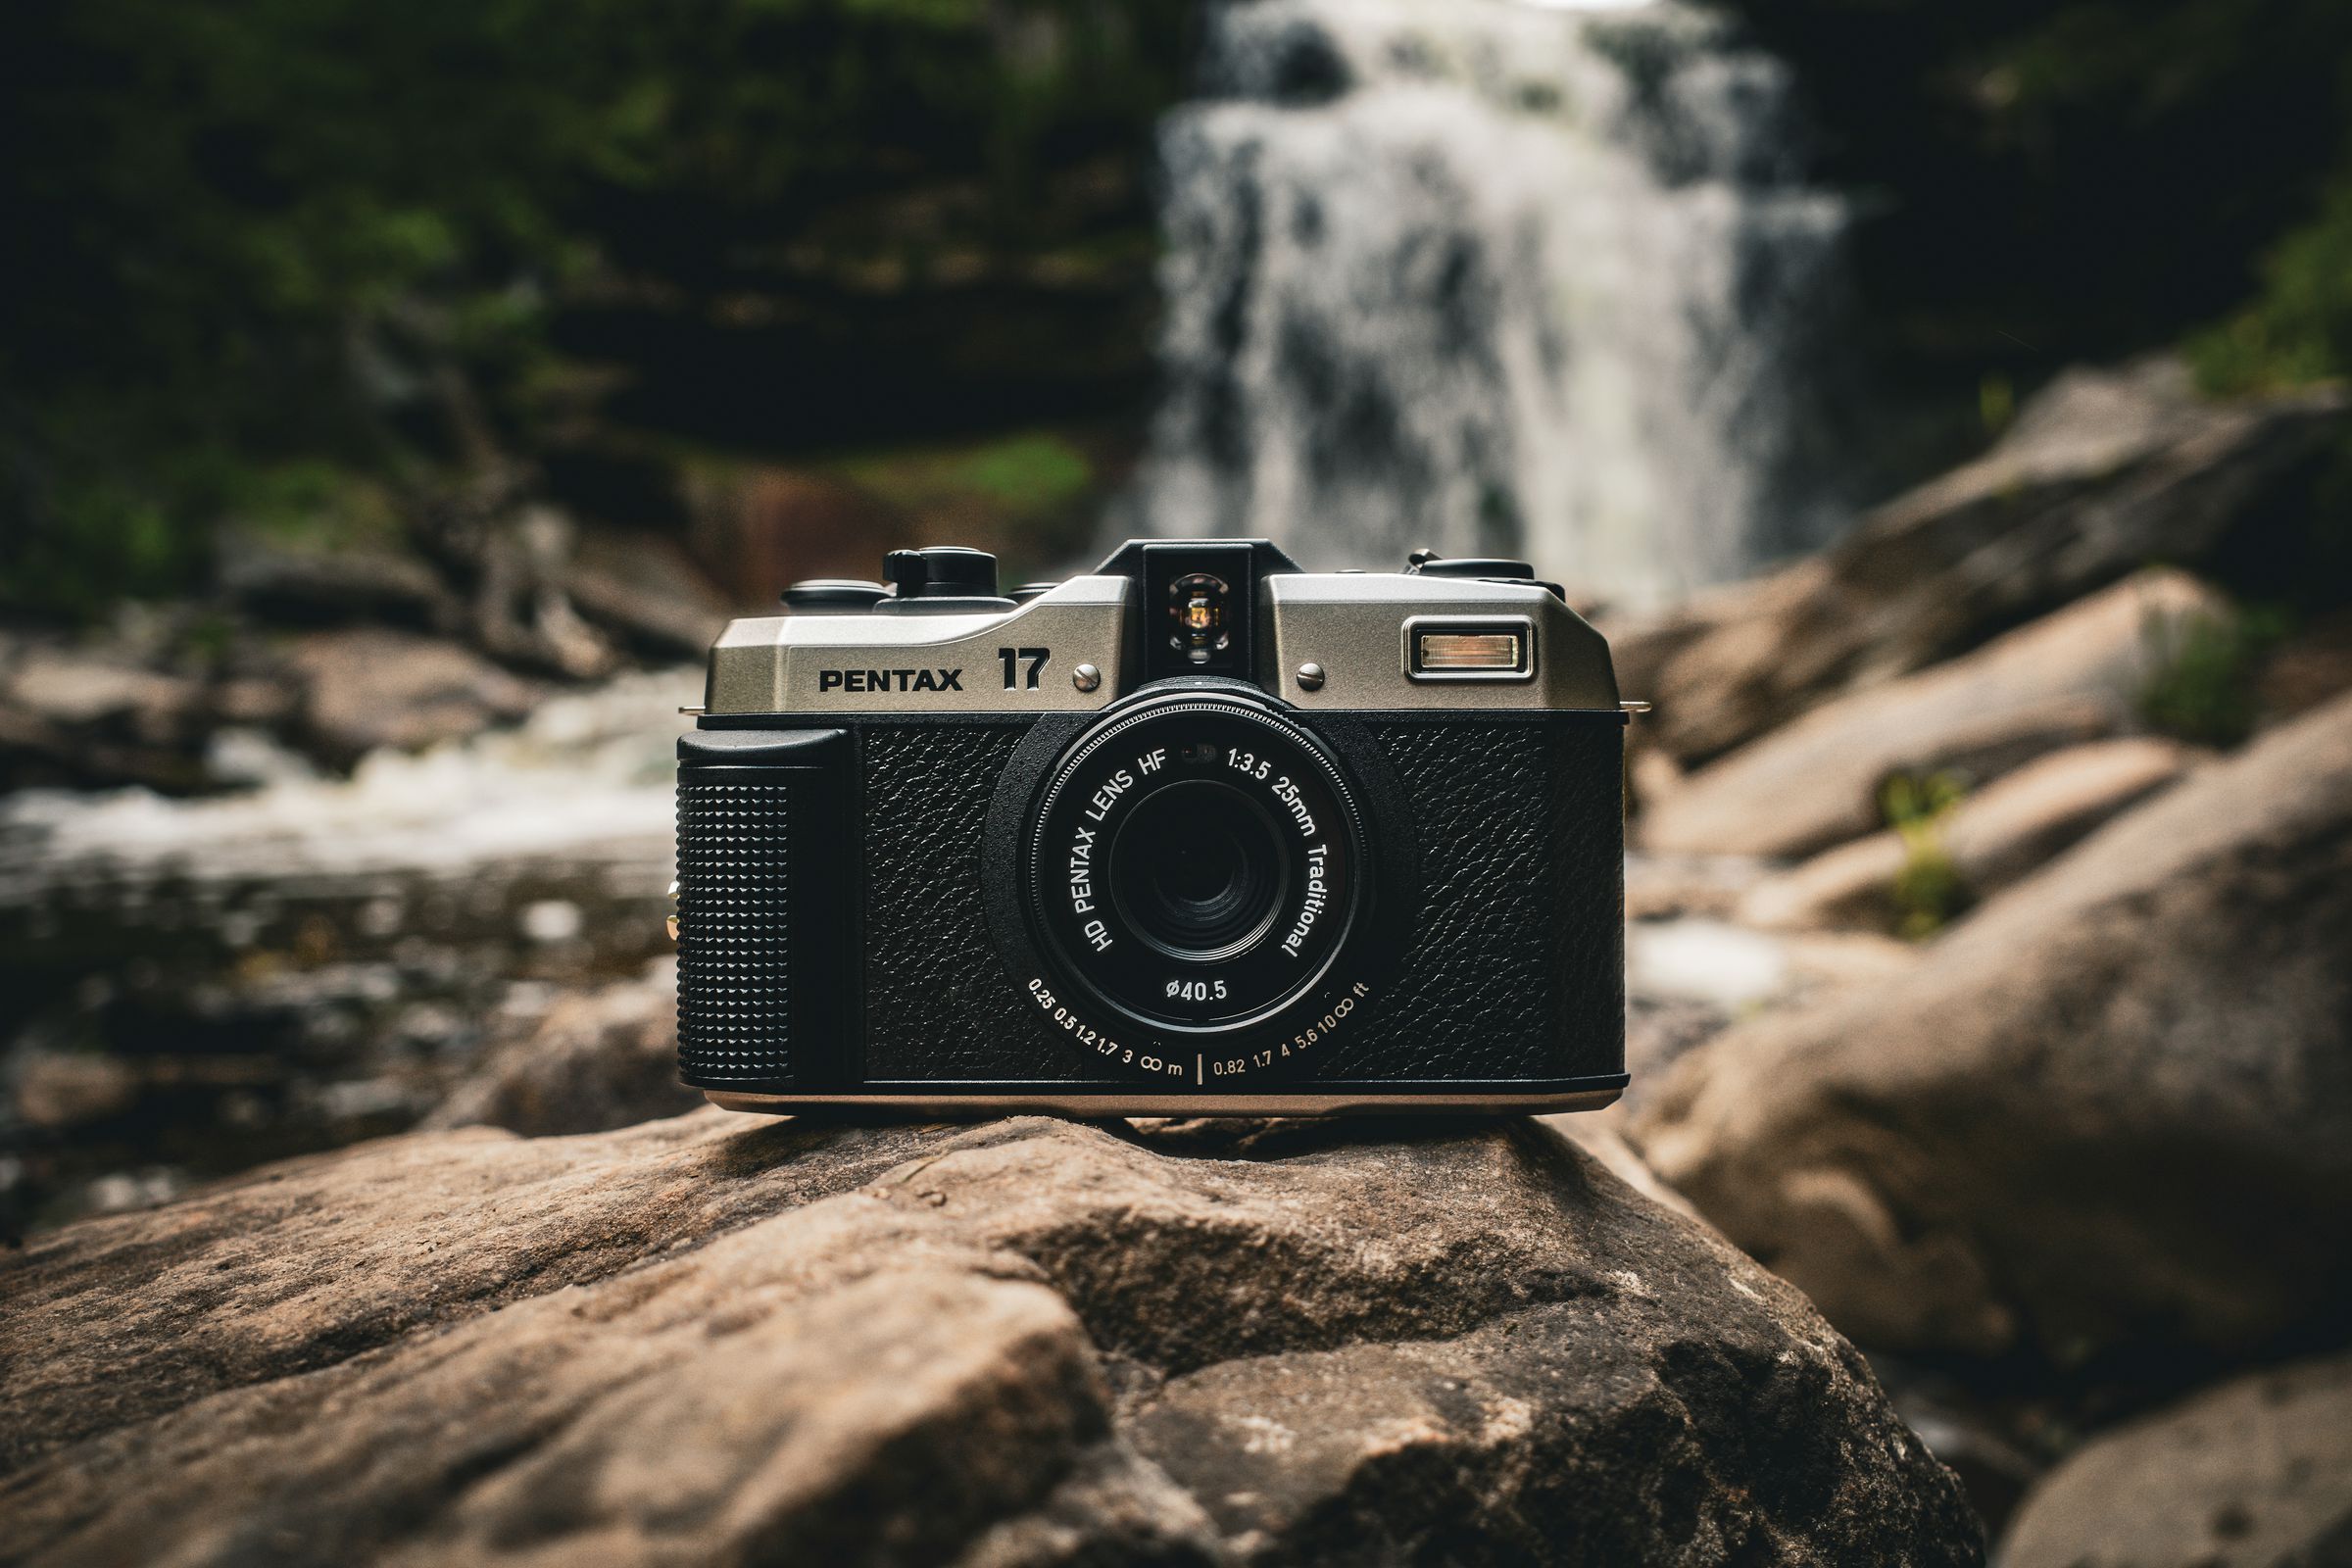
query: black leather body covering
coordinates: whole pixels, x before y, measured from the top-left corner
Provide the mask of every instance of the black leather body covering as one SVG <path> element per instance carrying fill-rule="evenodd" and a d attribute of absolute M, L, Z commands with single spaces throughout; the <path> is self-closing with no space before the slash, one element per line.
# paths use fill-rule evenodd
<path fill-rule="evenodd" d="M 786 872 L 772 856 L 716 855 L 689 838 L 711 833 L 714 806 L 739 800 L 742 771 L 708 772 L 761 744 L 751 734 L 698 732 L 681 743 L 681 1065 L 690 1084 L 794 1093 L 928 1087 L 1058 1086 L 1135 1090 L 1132 1078 L 1110 1079 L 1041 1019 L 993 928 L 1013 906 L 989 865 L 990 808 L 1022 747 L 1055 749 L 1028 720 L 840 721 L 845 789 L 809 798 L 839 825 Z M 1622 722 L 1615 713 L 1358 713 L 1327 726 L 1375 773 L 1371 835 L 1407 837 L 1391 861 L 1412 871 L 1388 877 L 1396 955 L 1376 991 L 1312 1070 L 1279 1085 L 1290 1092 L 1394 1087 L 1515 1090 L 1622 1082 L 1624 1009 Z M 700 870 L 699 907 L 775 910 L 784 901 L 760 878 L 792 877 L 790 931 L 817 960 L 789 965 L 793 986 L 834 986 L 847 1004 L 824 1011 L 824 1041 L 803 1026 L 798 1049 L 761 1062 L 744 1031 L 763 1015 L 740 929 L 695 953 L 697 892 L 688 868 Z M 993 829 L 1005 834 L 1018 811 L 1000 809 Z"/>

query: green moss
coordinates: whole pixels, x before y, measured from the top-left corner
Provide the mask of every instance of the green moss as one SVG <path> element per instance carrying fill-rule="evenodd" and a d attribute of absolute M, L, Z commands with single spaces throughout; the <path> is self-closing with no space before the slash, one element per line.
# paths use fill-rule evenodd
<path fill-rule="evenodd" d="M 1015 437 L 974 452 L 960 466 L 959 477 L 973 489 L 1015 512 L 1036 513 L 1064 506 L 1084 494 L 1094 479 L 1093 468 L 1082 453 L 1050 433 Z"/>
<path fill-rule="evenodd" d="M 2203 386 L 2218 393 L 2268 391 L 2352 374 L 2352 178 L 2332 190 L 2312 221 L 2290 232 L 2264 258 L 2260 291 L 2246 307 L 2188 340 L 2187 353 Z"/>
<path fill-rule="evenodd" d="M 1058 568 L 1090 543 L 1102 501 L 1123 467 L 1123 461 L 1107 466 L 1093 450 L 1097 439 L 1086 431 L 1029 430 L 991 440 L 888 448 L 836 459 L 820 468 L 858 489 L 904 520 L 904 536 L 878 543 L 959 542 L 990 550 L 1000 556 L 1008 583 Z"/>
<path fill-rule="evenodd" d="M 2139 697 L 2140 715 L 2153 729 L 2198 745 L 2225 747 L 2236 745 L 2249 736 L 2260 713 L 2255 686 L 2262 664 L 2290 630 L 2286 614 L 2271 609 L 2249 609 L 2227 616 L 2200 615 L 2180 624 L 2152 622 L 2147 635 L 2156 645 L 2157 667 Z"/>
<path fill-rule="evenodd" d="M 320 461 L 283 464 L 245 474 L 226 510 L 238 526 L 280 547 L 323 552 L 356 547 L 397 548 L 405 541 L 404 517 L 390 490 L 380 482 Z"/>
<path fill-rule="evenodd" d="M 1967 793 L 1964 781 L 1952 772 L 1924 775 L 1899 774 L 1887 779 L 1880 794 L 1883 816 L 1904 843 L 1905 858 L 1891 888 L 1901 935 L 1916 942 L 1932 936 L 1965 908 L 1971 895 L 1941 841 L 1943 823 Z"/>
<path fill-rule="evenodd" d="M 912 514 L 923 515 L 975 508 L 1015 522 L 1045 518 L 1084 497 L 1095 480 L 1095 469 L 1084 453 L 1066 439 L 1052 432 L 1028 432 L 991 442 L 890 450 L 859 455 L 839 464 L 843 475 L 886 504 Z"/>

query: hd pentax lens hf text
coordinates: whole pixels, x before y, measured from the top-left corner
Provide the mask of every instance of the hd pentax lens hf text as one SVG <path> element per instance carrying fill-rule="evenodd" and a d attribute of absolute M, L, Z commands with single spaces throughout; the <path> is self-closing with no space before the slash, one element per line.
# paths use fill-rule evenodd
<path fill-rule="evenodd" d="M 711 650 L 706 707 L 679 745 L 678 891 L 680 1066 L 686 1081 L 737 1109 L 973 1113 L 1041 1107 L 1097 1114 L 1566 1109 L 1605 1104 L 1623 1089 L 1622 766 L 1625 716 L 1602 639 L 1522 562 L 1416 557 L 1400 571 L 1305 572 L 1263 539 L 1130 542 L 1089 574 L 1003 591 L 992 556 L 962 548 L 893 552 L 880 580 L 795 584 L 778 614 L 733 621 Z"/>

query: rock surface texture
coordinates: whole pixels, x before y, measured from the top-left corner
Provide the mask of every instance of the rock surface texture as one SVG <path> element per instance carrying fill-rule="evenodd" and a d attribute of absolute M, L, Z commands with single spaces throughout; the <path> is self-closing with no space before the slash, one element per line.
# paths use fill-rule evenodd
<path fill-rule="evenodd" d="M 1909 975 L 1720 1034 L 1679 1061 L 1635 1116 L 1631 1135 L 1653 1167 L 1736 1240 L 1809 1293 L 1834 1322 L 1876 1349 L 2034 1353 L 2071 1364 L 2136 1348 L 2236 1353 L 2335 1321 L 2352 1305 L 2352 696 L 2284 725 L 2119 819 L 1956 926 Z"/>
<path fill-rule="evenodd" d="M 2261 550 L 2279 501 L 2307 490 L 2311 468 L 2345 424 L 2346 393 L 2335 387 L 2220 404 L 2199 397 L 2180 363 L 2159 358 L 2117 368 L 2070 370 L 2026 406 L 2006 436 L 1987 454 L 1887 504 L 1831 550 L 1760 580 L 1703 598 L 1660 624 L 1610 629 L 1620 686 L 1630 697 L 1674 697 L 1646 720 L 1642 735 L 1689 767 L 1724 754 L 1838 693 L 1925 667 L 2159 561 L 2193 566 Z"/>
<path fill-rule="evenodd" d="M 1881 790 L 1888 776 L 1952 770 L 1980 784 L 2061 748 L 2126 731 L 2137 722 L 2140 699 L 2199 620 L 2226 621 L 2227 603 L 2184 573 L 2159 569 L 2142 573 L 1941 666 L 1840 698 L 1695 773 L 1647 808 L 1640 829 L 1646 849 L 1673 854 L 1807 855 L 1881 826 Z"/>
<path fill-rule="evenodd" d="M 2283 1366 L 2238 1379 L 2094 1440 L 2052 1474 L 2028 1498 L 2001 1548 L 2004 1568 L 2327 1568 L 2352 1561 L 2352 1355 Z"/>
<path fill-rule="evenodd" d="M 1981 1550 L 1955 1482 L 1894 1418 L 1860 1358 L 1800 1298 L 1703 1228 L 1643 1200 L 1534 1123 L 1375 1128 L 1192 1123 L 1114 1133 L 1037 1117 L 969 1127 L 825 1128 L 702 1112 L 618 1133 L 533 1141 L 483 1131 L 417 1135 L 270 1169 L 158 1210 L 73 1226 L 0 1267 L 0 1559 L 32 1563 L 510 1562 L 1976 1562 Z"/>

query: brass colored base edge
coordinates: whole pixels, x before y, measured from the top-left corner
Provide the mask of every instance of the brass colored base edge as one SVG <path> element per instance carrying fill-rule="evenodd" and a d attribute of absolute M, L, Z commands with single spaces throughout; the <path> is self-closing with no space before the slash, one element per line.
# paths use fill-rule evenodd
<path fill-rule="evenodd" d="M 759 1114 L 780 1114 L 828 1109 L 888 1112 L 897 1117 L 954 1119 L 1042 1112 L 1083 1118 L 1141 1116 L 1323 1116 L 1494 1113 L 1530 1114 L 1599 1109 L 1619 1100 L 1623 1090 L 1610 1088 L 1564 1093 L 1500 1094 L 1494 1093 L 1369 1095 L 1345 1093 L 1134 1095 L 1112 1092 L 1059 1095 L 1016 1092 L 1000 1095 L 828 1094 L 785 1095 L 705 1091 L 710 1102 L 726 1109 Z"/>

